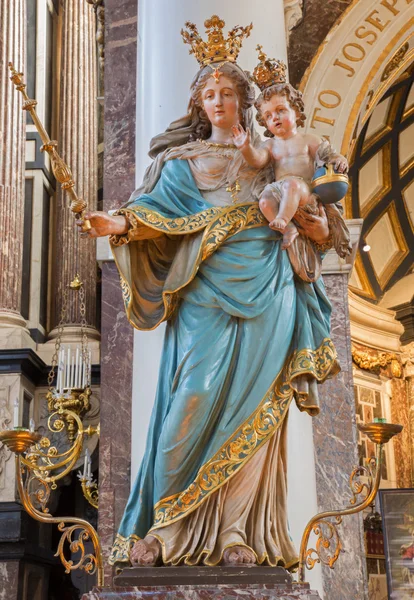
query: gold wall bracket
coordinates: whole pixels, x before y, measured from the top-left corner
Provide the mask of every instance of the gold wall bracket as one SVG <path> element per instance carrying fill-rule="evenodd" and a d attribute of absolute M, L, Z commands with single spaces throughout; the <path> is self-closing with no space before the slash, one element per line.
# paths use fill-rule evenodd
<path fill-rule="evenodd" d="M 364 425 L 358 425 L 359 429 L 369 437 L 376 445 L 376 457 L 372 458 L 367 466 L 354 467 L 349 480 L 352 496 L 349 506 L 342 509 L 322 512 L 314 516 L 308 523 L 302 537 L 299 558 L 298 583 L 305 583 L 305 568 L 312 570 L 316 563 L 321 563 L 333 569 L 342 551 L 342 544 L 337 526 L 341 523 L 344 516 L 361 512 L 371 504 L 377 495 L 381 479 L 383 446 L 393 437 L 401 432 L 403 427 L 397 424 L 377 423 L 372 423 Z M 309 539 L 312 532 L 317 536 L 316 548 L 308 549 Z M 367 477 L 367 482 L 362 482 L 360 479 L 361 475 Z"/>
<path fill-rule="evenodd" d="M 75 412 L 60 406 L 49 416 L 48 426 L 51 431 L 59 432 L 68 427 L 68 423 L 75 422 L 76 432 L 73 444 L 67 451 L 59 453 L 56 447 L 52 446 L 49 439 L 36 432 L 23 428 L 17 428 L 0 432 L 0 441 L 15 453 L 16 476 L 20 499 L 27 513 L 36 520 L 45 523 L 57 524 L 62 533 L 55 556 L 59 556 L 66 572 L 78 569 L 82 569 L 90 575 L 96 574 L 98 587 L 104 586 L 103 554 L 98 534 L 92 525 L 85 520 L 74 517 L 55 517 L 50 514 L 47 505 L 52 491 L 57 488 L 56 482 L 61 479 L 73 469 L 81 454 L 84 436 L 98 434 L 99 428 L 84 428 L 81 420 Z M 76 563 L 66 557 L 65 553 L 68 546 L 70 550 L 77 549 L 81 554 Z M 97 485 L 93 488 L 88 491 L 97 506 Z M 85 544 L 86 540 L 91 540 L 94 550 L 92 554 L 86 551 Z"/>

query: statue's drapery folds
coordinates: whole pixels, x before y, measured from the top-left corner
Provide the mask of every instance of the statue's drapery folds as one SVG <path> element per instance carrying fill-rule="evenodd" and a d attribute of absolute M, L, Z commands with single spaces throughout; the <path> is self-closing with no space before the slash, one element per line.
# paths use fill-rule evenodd
<path fill-rule="evenodd" d="M 319 411 L 316 384 L 339 371 L 336 353 L 329 336 L 330 306 L 321 280 L 309 284 L 294 274 L 288 255 L 281 248 L 281 235 L 268 228 L 256 201 L 264 182 L 248 173 L 242 163 L 223 157 L 230 170 L 236 167 L 242 190 L 235 203 L 222 201 L 228 193 L 220 178 L 224 169 L 217 170 L 217 186 L 203 175 L 202 160 L 215 151 L 198 142 L 168 151 L 153 163 L 152 183 L 135 195 L 122 211 L 131 224 L 128 234 L 110 240 L 120 274 L 128 319 L 138 329 L 152 329 L 164 320 L 168 320 L 156 398 L 143 463 L 132 491 L 111 555 L 111 562 L 128 562 L 131 545 L 150 531 L 161 543 L 165 564 L 219 564 L 225 549 L 233 545 L 246 545 L 254 550 L 259 563 L 294 565 L 298 560 L 288 532 L 286 512 L 286 417 L 291 400 L 295 399 L 299 408 L 313 415 Z M 248 477 L 250 493 L 243 492 L 241 478 Z"/>

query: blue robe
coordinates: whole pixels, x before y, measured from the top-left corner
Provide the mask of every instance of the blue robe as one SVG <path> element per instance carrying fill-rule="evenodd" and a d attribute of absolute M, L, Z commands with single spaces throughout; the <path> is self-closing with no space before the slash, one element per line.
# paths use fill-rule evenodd
<path fill-rule="evenodd" d="M 168 319 L 157 390 L 144 457 L 116 538 L 110 562 L 127 562 L 131 545 L 138 539 L 191 513 L 210 495 L 237 473 L 282 424 L 292 399 L 296 398 L 299 408 L 313 414 L 318 412 L 313 381 L 321 382 L 338 371 L 336 353 L 330 338 L 330 305 L 321 279 L 312 284 L 300 280 L 294 275 L 287 253 L 281 249 L 281 236 L 269 228 L 256 202 L 217 207 L 206 202 L 198 190 L 186 159 L 165 162 L 160 179 L 151 193 L 142 195 L 121 212 L 128 215 L 138 233 L 134 242 L 134 230 L 127 239 L 115 239 L 114 255 L 120 271 L 127 313 L 134 326 L 143 329 L 153 329 L 161 320 Z M 195 248 L 191 254 L 193 262 L 180 267 L 172 287 L 169 277 L 180 247 L 188 235 Z M 138 232 L 149 228 L 163 235 L 154 239 L 141 239 Z M 139 261 L 143 262 L 144 281 L 133 272 Z"/>

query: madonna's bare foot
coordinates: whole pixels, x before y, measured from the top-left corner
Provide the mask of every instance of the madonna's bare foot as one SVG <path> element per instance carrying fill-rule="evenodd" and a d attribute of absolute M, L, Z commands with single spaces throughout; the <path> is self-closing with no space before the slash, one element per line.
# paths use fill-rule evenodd
<path fill-rule="evenodd" d="M 223 564 L 227 566 L 236 566 L 240 564 L 256 564 L 256 558 L 254 552 L 250 548 L 243 546 L 233 546 L 225 550 L 223 554 Z"/>
<path fill-rule="evenodd" d="M 130 554 L 130 561 L 133 566 L 145 566 L 147 567 L 156 565 L 161 555 L 161 546 L 159 541 L 152 536 L 148 536 L 136 542 L 132 548 Z"/>

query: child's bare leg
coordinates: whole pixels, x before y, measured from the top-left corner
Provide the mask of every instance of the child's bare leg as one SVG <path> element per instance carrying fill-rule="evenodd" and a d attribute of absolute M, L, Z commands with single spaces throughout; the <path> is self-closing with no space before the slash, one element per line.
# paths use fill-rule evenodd
<path fill-rule="evenodd" d="M 283 232 L 286 227 L 293 217 L 297 210 L 300 204 L 305 202 L 308 195 L 308 189 L 305 183 L 298 179 L 293 178 L 291 179 L 287 179 L 282 182 L 282 194 L 278 214 L 269 224 L 270 227 Z"/>
<path fill-rule="evenodd" d="M 273 221 L 277 214 L 279 209 L 279 201 L 271 190 L 265 188 L 259 200 L 259 206 L 262 213 L 269 222 Z"/>

